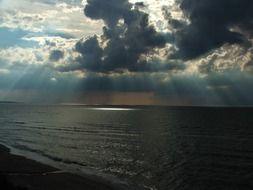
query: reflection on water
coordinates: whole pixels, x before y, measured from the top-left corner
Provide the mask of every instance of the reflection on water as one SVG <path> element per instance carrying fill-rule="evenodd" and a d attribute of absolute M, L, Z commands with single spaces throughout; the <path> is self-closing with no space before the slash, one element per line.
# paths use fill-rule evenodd
<path fill-rule="evenodd" d="M 253 189 L 253 117 L 251 116 L 253 109 L 249 108 L 161 108 L 140 108 L 136 109 L 126 108 L 93 108 L 85 109 L 81 106 L 40 106 L 0 105 L 0 142 L 7 144 L 26 153 L 31 152 L 42 158 L 46 158 L 84 172 L 88 168 L 106 174 L 112 174 L 124 180 L 137 189 L 182 190 L 194 189 L 199 190 L 227 189 L 232 190 L 243 189 Z"/>

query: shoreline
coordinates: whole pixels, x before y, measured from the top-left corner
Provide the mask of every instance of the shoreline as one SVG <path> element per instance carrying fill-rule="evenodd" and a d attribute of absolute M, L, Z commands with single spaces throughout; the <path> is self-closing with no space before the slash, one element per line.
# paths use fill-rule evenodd
<path fill-rule="evenodd" d="M 107 184 L 99 181 L 86 178 L 75 174 L 69 173 L 48 165 L 40 163 L 34 160 L 29 159 L 22 156 L 12 154 L 8 148 L 0 143 L 0 188 L 7 190 L 59 190 L 57 189 L 66 190 L 117 190 L 118 188 L 114 187 L 110 184 Z"/>

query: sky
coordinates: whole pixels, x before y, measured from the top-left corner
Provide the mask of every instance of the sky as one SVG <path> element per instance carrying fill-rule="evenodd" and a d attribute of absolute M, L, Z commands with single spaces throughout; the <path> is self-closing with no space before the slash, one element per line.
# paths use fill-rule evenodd
<path fill-rule="evenodd" d="M 11 101 L 45 103 L 105 104 L 146 105 L 176 105 L 191 106 L 195 105 L 212 106 L 220 105 L 225 106 L 248 106 L 253 105 L 253 23 L 252 0 L 136 0 L 0 0 L 0 101 Z"/>

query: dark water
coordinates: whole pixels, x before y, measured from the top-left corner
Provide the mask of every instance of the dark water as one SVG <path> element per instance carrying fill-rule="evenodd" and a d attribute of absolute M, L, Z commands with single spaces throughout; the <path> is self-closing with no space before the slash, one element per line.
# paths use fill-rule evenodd
<path fill-rule="evenodd" d="M 79 106 L 44 106 L 0 105 L 0 142 L 13 148 L 21 154 L 27 155 L 48 163 L 59 163 L 61 167 L 80 173 L 102 176 L 113 181 L 112 175 L 119 179 L 128 183 L 130 189 L 187 190 L 253 190 L 253 108 L 171 108 L 161 107 L 130 109 L 105 109 L 87 108 Z"/>

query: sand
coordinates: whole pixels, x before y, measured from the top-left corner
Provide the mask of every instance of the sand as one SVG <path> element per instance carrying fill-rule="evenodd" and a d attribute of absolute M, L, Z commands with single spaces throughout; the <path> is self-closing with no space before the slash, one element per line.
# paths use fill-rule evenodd
<path fill-rule="evenodd" d="M 24 157 L 11 154 L 9 149 L 1 145 L 0 146 L 0 189 L 3 190 L 65 190 L 113 190 L 117 189 L 107 184 L 93 180 L 89 179 L 73 174 L 62 171 L 58 169 L 38 162 L 33 160 L 28 159 Z"/>

